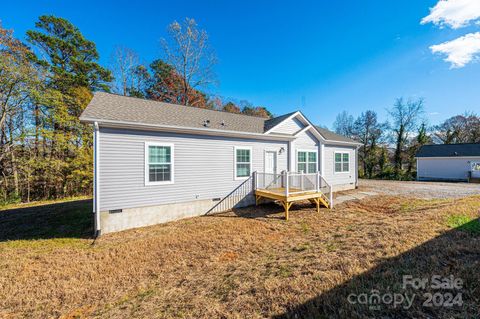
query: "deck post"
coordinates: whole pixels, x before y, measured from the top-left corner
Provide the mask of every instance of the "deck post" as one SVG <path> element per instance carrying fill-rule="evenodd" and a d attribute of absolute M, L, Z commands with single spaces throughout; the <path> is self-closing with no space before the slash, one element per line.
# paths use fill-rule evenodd
<path fill-rule="evenodd" d="M 289 193 L 289 172 L 287 171 L 285 171 L 285 196 L 288 197 Z"/>
<path fill-rule="evenodd" d="M 254 189 L 255 191 L 258 187 L 258 182 L 257 171 L 254 171 L 253 174 L 253 183 Z"/>
<path fill-rule="evenodd" d="M 320 192 L 320 173 L 321 172 L 317 171 L 316 182 L 316 191 L 317 193 Z"/>
<path fill-rule="evenodd" d="M 333 185 L 331 185 L 330 188 L 330 197 L 329 195 L 330 209 L 334 208 L 333 207 Z"/>
<path fill-rule="evenodd" d="M 302 171 L 304 170 L 300 171 L 300 188 L 303 192 L 304 188 L 304 171 Z"/>

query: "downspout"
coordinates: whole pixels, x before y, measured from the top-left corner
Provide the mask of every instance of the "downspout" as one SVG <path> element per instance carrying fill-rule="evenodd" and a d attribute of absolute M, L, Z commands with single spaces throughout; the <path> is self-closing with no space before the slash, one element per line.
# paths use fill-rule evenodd
<path fill-rule="evenodd" d="M 288 150 L 287 154 L 288 158 L 287 165 L 287 171 L 289 172 L 293 171 L 293 141 L 288 141 Z"/>
<path fill-rule="evenodd" d="M 94 177 L 94 184 L 93 182 L 94 194 L 93 208 L 94 214 L 94 237 L 96 238 L 101 235 L 100 214 L 100 164 L 99 166 L 100 158 L 100 134 L 98 122 L 94 122 L 94 135 L 93 142 L 94 150 L 93 148 L 94 160 L 94 165 L 93 169 Z"/>
<path fill-rule="evenodd" d="M 358 169 L 359 171 L 358 164 L 358 151 L 359 147 L 357 146 L 355 149 L 355 188 L 357 188 L 359 187 L 358 178 Z"/>
<path fill-rule="evenodd" d="M 320 145 L 320 160 L 321 158 L 320 167 L 320 174 L 323 176 L 325 176 L 325 144 L 321 142 Z"/>

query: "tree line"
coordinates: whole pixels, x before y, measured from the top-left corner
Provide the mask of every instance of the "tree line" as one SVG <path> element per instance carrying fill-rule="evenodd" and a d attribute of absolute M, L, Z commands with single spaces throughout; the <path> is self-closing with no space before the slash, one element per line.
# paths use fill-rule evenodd
<path fill-rule="evenodd" d="M 411 180 L 416 178 L 416 164 L 415 155 L 422 145 L 431 144 L 480 143 L 480 117 L 472 112 L 454 116 L 437 125 L 428 125 L 425 117 L 424 102 L 423 98 L 413 99 L 398 98 L 387 111 L 388 119 L 384 122 L 379 121 L 377 113 L 371 109 L 363 112 L 356 118 L 344 111 L 337 115 L 333 127 L 336 133 L 349 137 L 361 143 L 359 150 L 359 171 L 361 177 L 368 178 Z"/>
<path fill-rule="evenodd" d="M 75 25 L 63 18 L 48 15 L 40 16 L 33 29 L 26 32 L 25 42 L 14 36 L 13 31 L 5 28 L 0 23 L 0 205 L 13 202 L 38 200 L 92 194 L 92 128 L 79 122 L 79 116 L 91 99 L 94 91 L 103 91 L 173 103 L 266 117 L 273 115 L 264 107 L 255 106 L 245 101 L 240 102 L 207 94 L 208 89 L 216 82 L 214 71 L 216 57 L 209 45 L 207 33 L 199 28 L 193 19 L 185 19 L 182 23 L 174 22 L 168 26 L 168 36 L 162 40 L 163 55 L 149 64 L 140 63 L 138 55 L 128 48 L 118 47 L 113 52 L 111 65 L 105 67 L 99 63 L 99 55 L 94 42 L 86 38 Z"/>

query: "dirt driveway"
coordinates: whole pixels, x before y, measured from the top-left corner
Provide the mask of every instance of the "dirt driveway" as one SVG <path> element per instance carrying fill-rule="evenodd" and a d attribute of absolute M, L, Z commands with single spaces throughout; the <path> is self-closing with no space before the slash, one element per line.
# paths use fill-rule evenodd
<path fill-rule="evenodd" d="M 375 192 L 380 194 L 397 195 L 407 195 L 425 199 L 438 198 L 455 198 L 473 195 L 480 194 L 480 184 L 456 183 L 434 182 L 399 181 L 369 180 L 361 179 L 359 182 L 359 189 L 363 191 Z"/>

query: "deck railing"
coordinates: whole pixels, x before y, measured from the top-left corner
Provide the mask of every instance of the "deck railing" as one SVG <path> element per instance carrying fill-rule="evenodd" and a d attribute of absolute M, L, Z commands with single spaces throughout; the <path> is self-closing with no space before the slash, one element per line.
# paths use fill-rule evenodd
<path fill-rule="evenodd" d="M 244 207 L 255 203 L 255 199 L 253 195 L 253 191 L 255 186 L 253 184 L 253 177 L 249 177 L 228 194 L 222 198 L 211 207 L 205 214 L 215 213 L 222 212 L 239 207 Z"/>
<path fill-rule="evenodd" d="M 332 187 L 319 172 L 315 173 L 308 173 L 288 172 L 284 171 L 283 173 L 279 174 L 255 172 L 254 177 L 255 189 L 263 189 L 277 192 L 281 192 L 285 194 L 285 196 L 310 192 L 320 192 L 324 195 L 326 200 L 333 206 L 333 194 Z"/>

